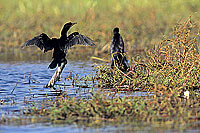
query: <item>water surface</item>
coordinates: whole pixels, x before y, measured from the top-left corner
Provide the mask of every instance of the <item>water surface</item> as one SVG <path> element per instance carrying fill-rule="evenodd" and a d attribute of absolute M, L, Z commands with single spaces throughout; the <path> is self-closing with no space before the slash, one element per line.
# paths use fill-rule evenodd
<path fill-rule="evenodd" d="M 53 70 L 47 69 L 49 62 L 34 62 L 30 63 L 20 62 L 16 62 L 12 63 L 0 63 L 0 97 L 2 104 L 0 110 L 0 116 L 3 114 L 13 114 L 10 112 L 17 112 L 22 109 L 24 109 L 28 106 L 30 102 L 40 102 L 49 98 L 52 98 L 55 93 L 53 89 L 46 88 L 44 87 L 48 82 L 55 71 L 55 69 Z M 61 81 L 57 83 L 58 84 L 54 86 L 60 89 L 66 91 L 68 95 L 72 95 L 74 96 L 81 95 L 85 92 L 86 94 L 87 89 L 91 89 L 90 82 L 87 88 L 81 89 L 76 85 L 84 85 L 81 80 L 79 83 L 74 83 L 74 87 L 71 80 L 64 80 L 70 76 L 73 77 L 79 76 L 82 77 L 85 75 L 90 76 L 94 76 L 93 66 L 91 62 L 74 62 L 72 61 L 67 64 L 61 76 Z M 46 95 L 50 95 L 49 97 Z"/>

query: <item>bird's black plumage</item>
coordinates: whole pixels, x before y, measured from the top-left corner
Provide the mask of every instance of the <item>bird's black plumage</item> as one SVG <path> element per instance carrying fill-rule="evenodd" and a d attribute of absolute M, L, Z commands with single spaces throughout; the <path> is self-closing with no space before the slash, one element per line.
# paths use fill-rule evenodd
<path fill-rule="evenodd" d="M 128 70 L 129 66 L 128 60 L 126 58 L 124 51 L 124 43 L 123 39 L 119 33 L 119 29 L 117 26 L 115 29 L 114 27 L 113 34 L 114 34 L 112 39 L 111 42 L 110 46 L 111 58 L 112 64 L 111 62 L 111 66 L 113 69 L 115 65 L 116 66 L 121 70 L 124 72 L 126 72 Z"/>
<path fill-rule="evenodd" d="M 53 55 L 53 59 L 49 66 L 50 69 L 52 69 L 56 67 L 57 65 L 60 66 L 64 61 L 66 64 L 67 60 L 65 59 L 67 51 L 70 47 L 71 47 L 76 44 L 84 45 L 88 46 L 87 45 L 91 46 L 95 45 L 93 41 L 88 37 L 76 32 L 73 33 L 68 36 L 67 35 L 68 30 L 76 23 L 69 22 L 64 25 L 61 31 L 61 35 L 60 38 L 49 38 L 45 33 L 41 33 L 41 34 L 26 42 L 24 44 L 22 47 L 22 48 L 26 46 L 34 45 L 38 46 L 41 50 L 44 50 L 44 52 L 54 49 Z"/>

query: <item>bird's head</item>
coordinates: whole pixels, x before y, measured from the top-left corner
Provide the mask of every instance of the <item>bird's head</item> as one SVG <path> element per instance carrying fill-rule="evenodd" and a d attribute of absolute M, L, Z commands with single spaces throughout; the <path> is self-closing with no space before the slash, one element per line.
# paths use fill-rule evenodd
<path fill-rule="evenodd" d="M 64 27 L 65 28 L 69 28 L 74 25 L 78 23 L 76 22 L 69 22 L 65 24 Z"/>
<path fill-rule="evenodd" d="M 119 28 L 117 27 L 113 29 L 113 32 L 114 34 L 119 33 Z"/>
<path fill-rule="evenodd" d="M 78 24 L 76 22 L 72 23 L 73 22 L 70 22 L 66 23 L 63 27 L 61 31 L 61 36 L 66 36 L 67 32 L 73 25 Z"/>

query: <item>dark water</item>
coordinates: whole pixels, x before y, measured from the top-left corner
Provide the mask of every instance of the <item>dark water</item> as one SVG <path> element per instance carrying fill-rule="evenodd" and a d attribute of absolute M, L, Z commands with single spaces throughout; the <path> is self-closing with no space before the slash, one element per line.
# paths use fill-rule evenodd
<path fill-rule="evenodd" d="M 30 105 L 30 103 L 34 103 L 40 105 L 41 102 L 48 99 L 56 98 L 55 91 L 44 87 L 48 82 L 51 76 L 54 74 L 55 70 L 47 69 L 49 62 L 45 61 L 38 62 L 4 62 L 0 62 L 0 100 L 5 104 L 0 104 L 0 118 L 3 115 L 9 117 L 18 116 L 20 111 L 26 110 Z M 37 124 L 17 125 L 0 125 L 0 132 L 34 132 L 53 132 L 51 133 L 58 132 L 127 132 L 144 131 L 142 132 L 154 131 L 155 127 L 153 128 L 150 126 L 144 125 L 140 122 L 139 126 L 127 125 L 110 126 L 106 124 L 102 127 L 90 127 L 78 126 L 75 124 L 53 125 L 50 123 L 35 123 Z M 65 78 L 73 77 L 76 78 L 77 76 L 82 77 L 88 76 L 89 77 L 95 76 L 94 66 L 92 62 L 74 61 L 69 61 L 64 70 L 61 77 L 61 81 L 57 83 L 56 88 L 66 91 L 68 96 L 85 97 L 91 97 L 90 92 L 96 90 L 95 85 L 92 81 L 87 81 L 87 83 L 83 80 L 72 82 L 72 80 L 66 80 Z M 118 94 L 122 96 L 126 95 L 137 96 L 145 95 L 144 93 L 138 92 L 134 92 L 130 94 L 124 93 Z M 159 129 L 159 131 L 165 131 L 167 130 Z M 196 132 L 195 130 L 191 130 L 192 132 Z"/>

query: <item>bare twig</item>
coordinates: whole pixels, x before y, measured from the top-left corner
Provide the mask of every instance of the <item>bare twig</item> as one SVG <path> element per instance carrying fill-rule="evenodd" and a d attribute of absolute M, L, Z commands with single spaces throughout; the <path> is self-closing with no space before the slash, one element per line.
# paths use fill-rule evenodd
<path fill-rule="evenodd" d="M 11 92 L 12 95 L 17 86 L 18 82 L 17 82 L 15 86 Z"/>

